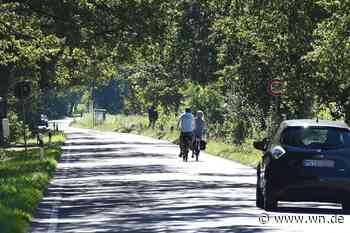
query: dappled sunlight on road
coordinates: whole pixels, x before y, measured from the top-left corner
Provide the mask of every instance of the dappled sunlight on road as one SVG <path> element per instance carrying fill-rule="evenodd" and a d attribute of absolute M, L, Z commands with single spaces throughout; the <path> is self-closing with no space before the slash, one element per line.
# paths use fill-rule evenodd
<path fill-rule="evenodd" d="M 271 224 L 263 225 L 259 223 L 257 218 L 263 211 L 255 208 L 255 170 L 245 166 L 208 155 L 203 154 L 199 162 L 184 163 L 177 157 L 178 147 L 163 141 L 125 134 L 99 133 L 69 128 L 68 137 L 56 176 L 51 185 L 48 193 L 41 204 L 37 215 L 33 221 L 31 232 L 91 232 L 224 232 L 242 232 L 246 233 L 287 231 L 294 232 L 301 227 L 282 229 Z M 280 209 L 289 210 L 290 214 L 296 209 L 284 206 Z"/>

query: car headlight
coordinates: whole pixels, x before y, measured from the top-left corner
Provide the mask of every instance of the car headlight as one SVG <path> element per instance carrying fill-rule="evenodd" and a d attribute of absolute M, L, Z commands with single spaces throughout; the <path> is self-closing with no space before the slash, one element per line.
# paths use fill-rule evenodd
<path fill-rule="evenodd" d="M 277 147 L 273 147 L 271 151 L 272 156 L 274 159 L 278 159 L 282 157 L 286 152 L 285 149 L 280 146 L 275 146 Z"/>

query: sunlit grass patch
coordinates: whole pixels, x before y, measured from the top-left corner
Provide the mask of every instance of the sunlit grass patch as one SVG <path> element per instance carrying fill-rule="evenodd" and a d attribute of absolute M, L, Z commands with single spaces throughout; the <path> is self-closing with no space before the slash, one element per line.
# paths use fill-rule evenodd
<path fill-rule="evenodd" d="M 51 143 L 55 144 L 59 144 L 63 142 L 64 140 L 64 134 L 60 132 L 58 133 L 53 134 L 51 139 Z M 29 145 L 36 145 L 37 141 L 38 140 L 34 137 L 32 138 L 28 138 L 27 143 Z M 49 142 L 49 137 L 47 132 L 45 133 L 43 133 L 43 140 L 45 145 L 47 145 Z M 24 143 L 23 139 L 21 139 L 18 141 L 22 144 Z"/>
<path fill-rule="evenodd" d="M 254 167 L 258 164 L 257 163 L 261 157 L 260 152 L 259 152 L 253 148 L 253 147 L 250 143 L 246 143 L 241 145 L 237 145 L 227 144 L 223 142 L 219 141 L 210 141 L 207 145 L 207 152 L 214 155 L 218 155 L 219 156 L 230 160 L 237 161 L 243 164 Z"/>
<path fill-rule="evenodd" d="M 34 211 L 41 199 L 55 171 L 56 165 L 61 153 L 60 145 L 64 140 L 63 134 L 53 136 L 51 146 L 46 145 L 44 158 L 40 158 L 38 148 L 34 149 L 30 149 L 26 154 L 24 150 L 15 151 L 7 150 L 2 152 L 3 154 L 2 160 L 0 160 L 0 228 L 1 233 L 23 233 L 27 232 L 28 225 Z"/>

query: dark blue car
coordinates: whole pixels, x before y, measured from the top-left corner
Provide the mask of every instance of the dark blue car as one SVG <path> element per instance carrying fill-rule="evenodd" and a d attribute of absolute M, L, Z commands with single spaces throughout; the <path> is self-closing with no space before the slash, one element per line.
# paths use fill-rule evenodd
<path fill-rule="evenodd" d="M 342 122 L 310 120 L 288 120 L 282 122 L 272 141 L 260 141 L 254 142 L 254 147 L 263 151 L 263 156 L 257 168 L 256 206 L 268 210 L 272 210 L 277 207 L 278 201 L 299 201 L 322 202 L 330 202 L 341 203 L 344 210 L 350 210 L 350 130 L 347 124 Z"/>

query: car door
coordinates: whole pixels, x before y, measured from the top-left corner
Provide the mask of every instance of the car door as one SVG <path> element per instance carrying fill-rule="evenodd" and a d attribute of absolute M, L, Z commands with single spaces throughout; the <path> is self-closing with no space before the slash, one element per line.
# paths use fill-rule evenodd
<path fill-rule="evenodd" d="M 285 128 L 281 125 L 274 136 L 271 142 L 269 143 L 268 144 L 267 149 L 264 153 L 260 164 L 260 187 L 264 187 L 265 183 L 266 183 L 266 179 L 268 179 L 269 175 L 272 171 L 271 170 L 271 163 L 273 162 L 272 153 L 273 148 L 279 145 L 280 145 L 280 136 L 284 129 Z"/>

